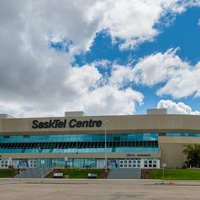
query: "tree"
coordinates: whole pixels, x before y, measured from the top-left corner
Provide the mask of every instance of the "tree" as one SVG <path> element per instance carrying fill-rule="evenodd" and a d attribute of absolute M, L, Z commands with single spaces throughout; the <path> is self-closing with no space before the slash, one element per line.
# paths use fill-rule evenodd
<path fill-rule="evenodd" d="M 200 144 L 186 144 L 188 145 L 184 145 L 184 150 L 182 152 L 186 157 L 186 163 L 188 167 L 200 167 Z"/>

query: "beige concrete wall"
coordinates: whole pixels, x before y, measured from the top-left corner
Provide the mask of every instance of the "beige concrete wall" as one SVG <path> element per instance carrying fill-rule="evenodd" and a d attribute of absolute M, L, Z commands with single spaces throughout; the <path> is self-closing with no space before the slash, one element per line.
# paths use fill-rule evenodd
<path fill-rule="evenodd" d="M 167 167 L 174 168 L 182 168 L 185 161 L 182 152 L 183 149 L 182 144 L 160 144 L 162 157 L 161 160 L 161 166 L 163 162 L 167 164 Z"/>
<path fill-rule="evenodd" d="M 132 132 L 157 132 L 161 133 L 170 132 L 185 132 L 200 133 L 200 116 L 190 115 L 168 115 L 147 115 L 113 116 L 102 116 L 94 117 L 88 116 L 78 117 L 44 118 L 37 118 L 36 120 L 43 122 L 48 121 L 51 119 L 59 119 L 63 120 L 67 119 L 67 123 L 66 128 L 56 128 L 32 129 L 32 122 L 36 118 L 24 119 L 0 119 L 0 135 L 21 134 L 25 135 L 28 134 L 40 134 L 42 133 L 47 134 L 52 133 L 56 134 L 67 133 L 100 133 L 104 132 L 105 127 L 103 123 L 101 127 L 95 127 L 69 128 L 68 122 L 72 119 L 80 120 L 80 121 L 93 119 L 92 120 L 110 121 L 106 125 L 107 133 L 117 133 L 121 132 L 125 133 Z"/>
<path fill-rule="evenodd" d="M 192 137 L 165 137 L 161 136 L 163 137 L 159 137 L 159 143 L 161 151 L 161 166 L 162 164 L 162 163 L 166 163 L 168 168 L 169 167 L 177 168 L 182 168 L 185 161 L 185 157 L 182 152 L 184 148 L 184 146 L 182 145 L 189 144 L 200 144 L 200 138 Z"/>

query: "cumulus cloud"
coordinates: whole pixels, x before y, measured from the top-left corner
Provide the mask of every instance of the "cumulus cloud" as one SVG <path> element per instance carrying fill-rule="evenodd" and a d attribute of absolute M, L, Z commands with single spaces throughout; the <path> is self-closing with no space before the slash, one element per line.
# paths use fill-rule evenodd
<path fill-rule="evenodd" d="M 192 111 L 192 109 L 187 105 L 182 102 L 180 102 L 176 103 L 171 100 L 160 100 L 157 105 L 157 108 L 167 108 L 168 115 L 169 114 L 185 114 L 196 115 L 200 115 L 200 112 L 198 111 Z"/>
<path fill-rule="evenodd" d="M 177 50 L 170 49 L 164 53 L 157 53 L 153 55 L 148 56 L 140 61 L 135 68 L 137 76 L 136 82 L 146 85 L 152 86 L 158 83 L 162 83 L 162 87 L 158 88 L 157 93 L 159 96 L 166 95 L 170 95 L 174 98 L 180 98 L 190 96 L 190 95 L 199 96 L 200 90 L 198 86 L 200 83 L 199 75 L 200 71 L 200 63 L 198 63 L 194 66 L 193 66 L 186 62 L 180 59 L 176 54 Z"/>
<path fill-rule="evenodd" d="M 189 96 L 193 95 L 198 98 L 200 91 L 198 86 L 200 83 L 199 75 L 200 71 L 200 63 L 198 63 L 194 66 L 180 59 L 176 54 L 176 50 L 170 49 L 163 54 L 161 53 L 154 54 L 142 59 L 140 63 L 138 63 L 135 69 L 139 78 L 138 82 L 146 85 L 151 86 L 158 83 L 162 83 L 162 85 L 157 91 L 158 96 L 166 95 L 170 95 L 174 98 L 180 98 Z"/>
<path fill-rule="evenodd" d="M 161 18 L 168 14 L 173 15 L 183 12 L 188 4 L 182 2 L 182 3 L 178 0 L 160 0 L 156 1 L 136 0 L 131 1 L 118 1 L 114 3 L 110 10 L 107 10 L 104 16 L 103 25 L 102 23 L 103 28 L 107 30 L 115 43 L 115 40 L 121 38 L 122 42 L 119 49 L 127 49 L 134 48 L 138 45 L 146 41 L 151 41 L 161 32 L 155 28 L 155 25 L 159 23 Z M 172 23 L 168 20 L 169 21 L 165 21 L 166 25 Z"/>
<path fill-rule="evenodd" d="M 187 97 L 193 95 L 196 97 L 199 97 L 200 93 L 200 88 L 198 87 L 200 83 L 199 75 L 200 73 L 200 67 L 199 63 L 193 67 L 191 66 L 187 68 L 184 70 L 179 71 L 172 77 L 170 79 L 163 88 L 162 88 L 156 93 L 159 95 L 169 94 L 170 95 L 174 98 L 178 98 Z"/>
<path fill-rule="evenodd" d="M 98 115 L 98 113 L 100 113 L 105 115 L 110 114 L 108 115 L 119 114 L 133 114 L 136 110 L 137 106 L 142 104 L 144 96 L 139 92 L 132 90 L 134 89 L 128 88 L 124 90 L 120 90 L 116 87 L 115 87 L 108 85 L 103 86 L 105 87 L 101 87 L 93 91 L 89 94 L 84 96 L 85 107 L 86 113 L 90 113 L 94 115 Z"/>
<path fill-rule="evenodd" d="M 171 78 L 171 77 L 176 76 L 176 75 L 179 70 L 181 71 L 187 68 L 188 64 L 182 61 L 176 54 L 176 53 L 178 49 L 170 49 L 163 53 L 156 53 L 145 57 L 141 59 L 140 60 L 136 65 L 134 70 L 137 76 L 136 83 L 141 83 L 148 86 L 152 86 L 156 84 L 161 82 L 165 82 Z"/>

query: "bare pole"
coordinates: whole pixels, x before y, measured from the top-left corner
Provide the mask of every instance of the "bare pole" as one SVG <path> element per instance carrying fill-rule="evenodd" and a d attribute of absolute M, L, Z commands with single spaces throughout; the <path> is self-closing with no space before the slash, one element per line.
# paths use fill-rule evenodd
<path fill-rule="evenodd" d="M 108 170 L 107 161 L 107 126 L 108 120 L 107 120 L 105 121 L 104 122 L 104 126 L 105 130 L 104 128 L 105 136 L 105 168 L 106 174 Z"/>

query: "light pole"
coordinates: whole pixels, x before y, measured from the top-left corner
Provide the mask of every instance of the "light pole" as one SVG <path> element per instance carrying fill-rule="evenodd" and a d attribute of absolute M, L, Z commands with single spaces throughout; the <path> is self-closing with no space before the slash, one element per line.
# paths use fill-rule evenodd
<path fill-rule="evenodd" d="M 107 129 L 106 125 L 108 122 L 108 120 L 107 120 L 105 121 L 104 122 L 104 126 L 105 130 L 104 128 L 105 134 L 105 168 L 106 174 L 108 169 L 107 164 Z"/>
<path fill-rule="evenodd" d="M 20 175 L 19 173 L 20 177 L 20 184 L 21 182 L 21 173 L 22 171 L 20 167 Z"/>
<path fill-rule="evenodd" d="M 65 162 L 65 168 L 69 168 L 67 167 L 68 157 L 66 157 L 64 158 Z"/>
<path fill-rule="evenodd" d="M 163 172 L 162 176 L 163 182 L 162 182 L 164 185 L 164 168 L 166 167 L 166 163 L 162 163 Z"/>

